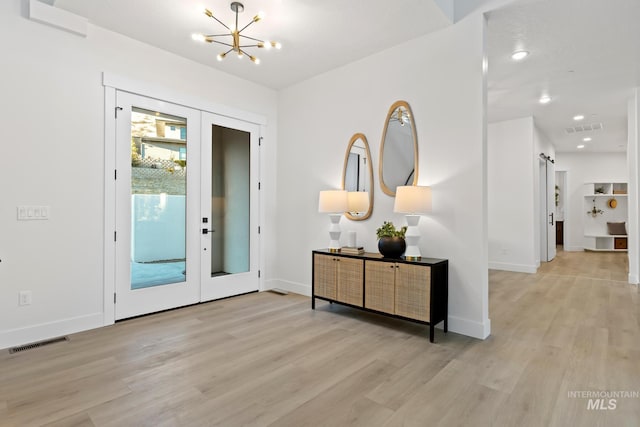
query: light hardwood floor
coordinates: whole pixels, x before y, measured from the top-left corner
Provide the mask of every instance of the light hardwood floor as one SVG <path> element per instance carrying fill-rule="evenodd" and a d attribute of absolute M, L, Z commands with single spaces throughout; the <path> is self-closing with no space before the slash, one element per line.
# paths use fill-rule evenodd
<path fill-rule="evenodd" d="M 238 426 L 242 425 L 275 426 L 640 426 L 640 398 L 618 398 L 615 410 L 587 410 L 588 399 L 569 397 L 570 391 L 640 391 L 640 305 L 637 287 L 626 284 L 626 253 L 559 253 L 556 260 L 542 266 L 536 275 L 490 271 L 490 313 L 493 335 L 483 341 L 437 330 L 435 343 L 429 343 L 427 327 L 319 302 L 317 311 L 311 311 L 309 298 L 296 295 L 252 294 L 125 321 L 112 326 L 69 336 L 69 341 L 10 355 L 7 350 L 0 351 L 0 426 Z"/>

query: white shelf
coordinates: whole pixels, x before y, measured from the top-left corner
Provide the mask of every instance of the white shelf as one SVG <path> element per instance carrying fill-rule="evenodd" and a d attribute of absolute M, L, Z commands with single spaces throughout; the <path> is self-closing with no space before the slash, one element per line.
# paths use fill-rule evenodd
<path fill-rule="evenodd" d="M 583 190 L 583 241 L 583 250 L 596 251 L 627 252 L 627 249 L 615 249 L 617 239 L 627 239 L 628 235 L 614 235 L 608 234 L 607 222 L 628 222 L 628 188 L 627 183 L 621 182 L 596 182 L 592 183 L 585 183 Z M 611 199 L 617 199 L 617 208 L 611 208 L 607 202 Z M 603 213 L 594 216 L 588 214 L 594 207 Z"/>

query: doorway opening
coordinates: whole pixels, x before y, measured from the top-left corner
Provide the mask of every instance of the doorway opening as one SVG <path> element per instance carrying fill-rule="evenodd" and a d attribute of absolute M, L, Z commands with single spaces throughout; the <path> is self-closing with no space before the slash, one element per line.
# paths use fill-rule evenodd
<path fill-rule="evenodd" d="M 554 161 L 550 156 L 540 153 L 539 160 L 539 198 L 540 214 L 539 218 L 540 230 L 540 262 L 546 262 L 551 261 L 555 258 L 556 252 L 556 236 L 555 213 L 555 180 Z"/>

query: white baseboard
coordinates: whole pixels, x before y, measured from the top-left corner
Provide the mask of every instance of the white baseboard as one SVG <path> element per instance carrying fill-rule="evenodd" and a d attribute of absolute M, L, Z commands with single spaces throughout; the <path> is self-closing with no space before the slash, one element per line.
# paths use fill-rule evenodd
<path fill-rule="evenodd" d="M 640 283 L 639 276 L 635 274 L 629 274 L 628 277 L 628 283 L 637 285 Z"/>
<path fill-rule="evenodd" d="M 488 262 L 489 269 L 493 269 L 497 270 L 517 272 L 528 273 L 536 273 L 538 268 L 534 265 L 526 265 L 509 263 L 495 262 Z"/>
<path fill-rule="evenodd" d="M 484 340 L 490 335 L 491 329 L 491 323 L 490 319 L 486 319 L 483 323 L 472 321 L 471 320 L 449 315 L 448 320 L 448 329 L 449 331 Z"/>
<path fill-rule="evenodd" d="M 311 287 L 310 285 L 289 281 L 278 279 L 272 279 L 265 282 L 265 290 L 268 290 L 276 288 L 282 289 L 290 292 L 306 296 L 311 296 Z"/>
<path fill-rule="evenodd" d="M 569 252 L 582 252 L 584 251 L 584 247 L 582 246 L 566 246 L 566 244 L 563 248 L 564 251 Z"/>
<path fill-rule="evenodd" d="M 3 331 L 0 331 L 0 349 L 12 347 L 31 343 L 96 328 L 104 326 L 104 322 L 103 313 L 96 313 L 92 314 L 58 321 Z"/>

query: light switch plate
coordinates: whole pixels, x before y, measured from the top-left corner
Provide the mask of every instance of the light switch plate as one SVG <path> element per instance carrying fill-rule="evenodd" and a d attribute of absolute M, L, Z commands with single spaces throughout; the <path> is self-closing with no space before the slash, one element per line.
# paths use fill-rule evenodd
<path fill-rule="evenodd" d="M 22 221 L 23 220 L 48 220 L 49 218 L 50 206 L 32 206 L 17 206 L 17 219 Z"/>

